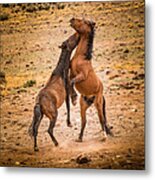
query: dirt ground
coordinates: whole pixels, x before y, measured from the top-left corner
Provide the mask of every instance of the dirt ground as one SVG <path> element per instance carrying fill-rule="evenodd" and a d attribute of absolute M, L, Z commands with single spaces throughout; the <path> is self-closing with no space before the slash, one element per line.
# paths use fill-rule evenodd
<path fill-rule="evenodd" d="M 0 162 L 0 166 L 47 167 L 115 169 L 145 169 L 144 132 L 144 76 L 145 78 L 144 66 L 144 2 L 140 0 L 136 2 L 128 2 L 78 3 L 40 4 L 0 5 L 0 41 L 1 45 L 0 58 L 0 63 L 1 67 L 0 72 L 1 108 L 0 120 L 1 125 Z M 46 82 L 57 63 L 61 50 L 57 47 L 74 32 L 69 23 L 70 18 L 74 16 L 92 19 L 97 23 L 95 39 L 94 38 L 93 66 L 96 72 L 101 79 L 104 85 L 104 94 L 106 98 L 107 105 L 106 107 L 108 122 L 113 128 L 114 137 L 109 137 L 104 141 L 96 110 L 92 105 L 87 112 L 87 124 L 84 136 L 84 141 L 81 143 L 76 142 L 80 129 L 80 113 L 79 104 L 75 107 L 71 105 L 71 120 L 73 127 L 69 129 L 66 124 L 66 112 L 65 103 L 59 110 L 59 114 L 54 132 L 59 143 L 59 147 L 54 146 L 47 132 L 49 121 L 45 116 L 39 129 L 38 142 L 40 152 L 33 152 L 33 141 L 28 134 L 28 128 L 31 123 L 34 104 L 37 93 Z"/>

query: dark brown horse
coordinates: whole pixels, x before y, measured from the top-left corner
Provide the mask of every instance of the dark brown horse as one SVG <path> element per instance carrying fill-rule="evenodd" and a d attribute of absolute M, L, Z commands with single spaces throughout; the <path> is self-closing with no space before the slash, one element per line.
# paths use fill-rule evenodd
<path fill-rule="evenodd" d="M 38 129 L 41 121 L 43 117 L 43 115 L 45 115 L 49 118 L 50 122 L 49 129 L 48 127 L 48 132 L 51 138 L 55 145 L 56 146 L 59 144 L 53 134 L 53 129 L 55 125 L 57 118 L 58 113 L 57 110 L 63 103 L 66 99 L 67 113 L 68 111 L 67 120 L 67 125 L 71 127 L 70 118 L 69 95 L 68 77 L 68 73 L 70 61 L 70 57 L 73 50 L 77 45 L 79 41 L 79 37 L 78 33 L 75 33 L 75 34 L 69 37 L 69 39 L 62 43 L 61 47 L 62 51 L 57 65 L 53 72 L 44 88 L 40 91 L 36 99 L 36 103 L 35 103 L 33 120 L 31 125 L 29 129 L 29 134 L 34 137 L 34 150 L 37 151 L 39 150 L 37 144 L 37 139 Z"/>
<path fill-rule="evenodd" d="M 103 95 L 103 85 L 101 81 L 97 76 L 93 69 L 91 62 L 93 45 L 95 23 L 90 21 L 72 18 L 70 21 L 71 25 L 71 27 L 75 29 L 75 31 L 79 33 L 80 37 L 80 40 L 76 50 L 75 54 L 72 59 L 71 64 L 71 84 L 73 88 L 73 84 L 74 85 L 81 95 L 80 99 L 81 119 L 82 120 L 81 125 L 81 131 L 78 140 L 80 143 L 82 140 L 84 131 L 86 123 L 86 111 L 90 106 L 93 102 L 97 110 L 100 122 L 103 131 L 106 137 L 107 134 L 112 134 L 110 130 L 107 125 L 105 106 L 105 99 Z"/>

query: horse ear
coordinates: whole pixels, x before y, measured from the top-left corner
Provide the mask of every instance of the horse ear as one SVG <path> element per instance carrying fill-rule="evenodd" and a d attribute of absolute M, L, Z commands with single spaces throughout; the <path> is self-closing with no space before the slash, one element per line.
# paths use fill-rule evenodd
<path fill-rule="evenodd" d="M 95 22 L 91 21 L 91 26 L 94 28 L 96 24 Z"/>

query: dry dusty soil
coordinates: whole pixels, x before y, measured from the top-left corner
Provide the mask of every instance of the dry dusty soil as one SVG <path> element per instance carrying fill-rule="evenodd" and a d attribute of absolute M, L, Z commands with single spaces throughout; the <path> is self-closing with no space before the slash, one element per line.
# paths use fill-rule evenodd
<path fill-rule="evenodd" d="M 29 4 L 24 4 L 0 5 L 0 41 L 1 45 L 0 58 L 1 69 L 0 69 L 1 111 L 0 117 L 1 121 L 0 166 L 7 166 L 57 167 L 82 168 L 119 169 L 145 169 L 144 134 L 144 79 L 145 75 L 144 68 L 144 2 L 140 0 L 132 2 L 117 2 L 89 3 Z M 80 115 L 79 104 L 75 107 L 71 106 L 71 119 L 73 127 L 69 129 L 66 125 L 66 111 L 65 104 L 59 109 L 59 113 L 54 133 L 59 142 L 59 147 L 54 146 L 47 132 L 49 121 L 45 116 L 39 129 L 38 142 L 40 152 L 33 152 L 33 141 L 28 134 L 28 128 L 31 123 L 34 103 L 37 93 L 46 82 L 57 63 L 61 52 L 58 46 L 74 32 L 69 23 L 70 18 L 74 16 L 92 19 L 97 23 L 92 63 L 96 73 L 101 78 L 104 85 L 104 93 L 107 103 L 106 107 L 108 122 L 113 128 L 114 137 L 109 137 L 104 141 L 96 110 L 92 105 L 87 112 L 87 124 L 84 136 L 84 141 L 81 143 L 76 142 L 80 129 Z"/>

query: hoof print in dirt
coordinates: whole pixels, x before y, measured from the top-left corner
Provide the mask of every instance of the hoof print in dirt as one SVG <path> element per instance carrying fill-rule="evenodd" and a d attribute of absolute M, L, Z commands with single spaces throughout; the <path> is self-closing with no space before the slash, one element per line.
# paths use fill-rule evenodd
<path fill-rule="evenodd" d="M 90 162 L 91 161 L 90 157 L 89 157 L 86 155 L 79 155 L 76 159 L 76 163 L 81 164 L 85 164 Z"/>

